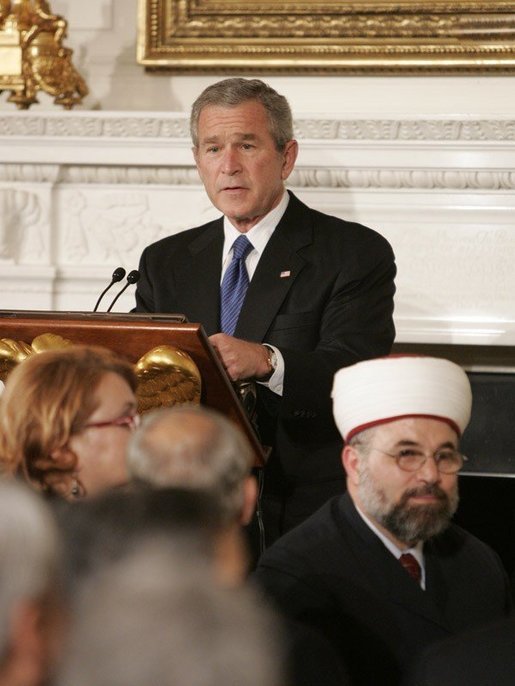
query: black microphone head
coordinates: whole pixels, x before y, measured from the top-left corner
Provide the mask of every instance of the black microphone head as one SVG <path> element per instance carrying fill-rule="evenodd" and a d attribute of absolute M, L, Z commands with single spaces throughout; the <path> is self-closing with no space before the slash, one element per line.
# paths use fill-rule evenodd
<path fill-rule="evenodd" d="M 112 275 L 112 283 L 115 283 L 121 281 L 124 277 L 126 273 L 126 270 L 122 267 L 117 267 L 114 271 Z"/>
<path fill-rule="evenodd" d="M 111 281 L 105 289 L 103 290 L 98 299 L 92 312 L 97 312 L 99 305 L 105 294 L 114 284 L 122 280 L 126 274 L 126 270 L 122 267 L 117 267 L 113 272 Z"/>
<path fill-rule="evenodd" d="M 140 274 L 138 270 L 132 270 L 127 276 L 127 280 L 129 284 L 133 284 L 137 282 L 140 278 Z"/>

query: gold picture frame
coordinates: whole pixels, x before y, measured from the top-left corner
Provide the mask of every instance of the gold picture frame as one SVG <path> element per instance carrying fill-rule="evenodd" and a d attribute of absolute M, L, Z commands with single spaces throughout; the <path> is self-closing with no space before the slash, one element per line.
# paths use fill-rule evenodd
<path fill-rule="evenodd" d="M 138 62 L 151 70 L 165 70 L 176 73 L 195 72 L 305 74 L 328 73 L 353 74 L 451 73 L 482 72 L 509 73 L 515 71 L 515 1 L 475 0 L 421 2 L 414 0 L 327 1 L 273 0 L 139 0 L 138 33 Z"/>

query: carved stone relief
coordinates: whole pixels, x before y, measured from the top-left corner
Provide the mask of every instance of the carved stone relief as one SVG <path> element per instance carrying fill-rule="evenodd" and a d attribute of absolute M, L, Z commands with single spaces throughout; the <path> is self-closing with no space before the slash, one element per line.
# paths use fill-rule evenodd
<path fill-rule="evenodd" d="M 512 266 L 515 259 L 515 230 L 507 225 L 495 225 L 491 217 L 474 217 L 474 211 L 467 210 L 459 216 L 450 212 L 433 212 L 424 220 L 414 217 L 412 223 L 403 223 L 402 227 L 392 228 L 385 232 L 395 249 L 398 269 L 396 309 L 404 317 L 412 317 L 420 320 L 479 321 L 509 321 L 514 319 L 513 296 L 515 289 L 515 273 Z"/>
<path fill-rule="evenodd" d="M 19 264 L 39 262 L 43 261 L 45 257 L 45 242 L 41 222 L 43 212 L 40 199 L 36 193 L 12 188 L 0 189 L 0 260 Z"/>
<path fill-rule="evenodd" d="M 96 197 L 87 196 L 78 190 L 68 195 L 65 201 L 65 209 L 66 225 L 64 237 L 64 251 L 63 258 L 65 263 L 100 262 L 130 264 L 143 249 L 147 243 L 157 240 L 163 233 L 163 228 L 155 222 L 149 207 L 148 198 L 145 194 L 127 191 L 109 193 Z"/>

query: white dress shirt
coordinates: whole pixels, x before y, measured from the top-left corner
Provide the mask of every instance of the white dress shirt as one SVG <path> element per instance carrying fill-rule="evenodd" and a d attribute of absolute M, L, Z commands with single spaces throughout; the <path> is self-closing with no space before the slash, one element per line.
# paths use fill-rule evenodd
<path fill-rule="evenodd" d="M 287 208 L 289 201 L 289 194 L 285 191 L 278 205 L 273 209 L 245 234 L 247 238 L 253 247 L 246 258 L 245 263 L 250 281 L 254 274 L 258 263 L 269 240 Z M 222 257 L 222 269 L 221 282 L 226 270 L 232 259 L 232 247 L 235 241 L 241 234 L 224 215 L 224 243 Z M 269 380 L 261 383 L 278 395 L 282 395 L 283 391 L 284 371 L 284 360 L 282 355 L 276 347 L 266 343 L 275 351 L 277 358 L 277 366 Z"/>
<path fill-rule="evenodd" d="M 355 504 L 356 510 L 367 525 L 379 538 L 389 551 L 399 560 L 402 554 L 411 554 L 416 559 L 420 566 L 421 570 L 421 578 L 420 584 L 424 591 L 426 587 L 425 580 L 425 564 L 423 550 L 423 542 L 420 541 L 413 547 L 401 550 L 370 520 L 366 514 L 361 511 L 359 507 Z"/>

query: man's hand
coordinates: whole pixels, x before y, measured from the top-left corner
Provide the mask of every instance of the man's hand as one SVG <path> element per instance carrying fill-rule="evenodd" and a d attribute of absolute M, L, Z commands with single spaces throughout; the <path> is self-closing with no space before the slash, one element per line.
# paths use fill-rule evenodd
<path fill-rule="evenodd" d="M 208 337 L 211 343 L 217 352 L 229 376 L 233 381 L 244 380 L 254 378 L 258 379 L 267 375 L 270 371 L 270 366 L 268 360 L 268 353 L 266 349 L 263 345 L 238 339 L 223 333 L 219 333 Z"/>

